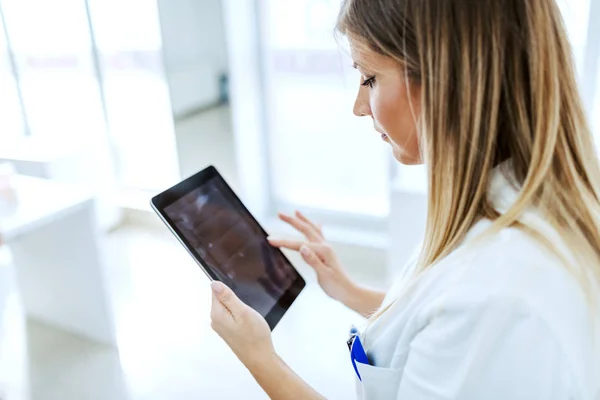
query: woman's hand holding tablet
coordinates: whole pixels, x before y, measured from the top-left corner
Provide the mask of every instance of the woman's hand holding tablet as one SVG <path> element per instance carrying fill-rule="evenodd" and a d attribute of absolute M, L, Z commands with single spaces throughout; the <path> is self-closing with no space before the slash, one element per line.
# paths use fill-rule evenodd
<path fill-rule="evenodd" d="M 267 240 L 267 234 L 212 165 L 154 197 L 151 202 L 153 208 L 211 280 L 221 281 L 227 285 L 239 299 L 265 318 L 270 328 L 273 329 L 304 287 L 305 281 L 279 249 L 270 245 Z"/>

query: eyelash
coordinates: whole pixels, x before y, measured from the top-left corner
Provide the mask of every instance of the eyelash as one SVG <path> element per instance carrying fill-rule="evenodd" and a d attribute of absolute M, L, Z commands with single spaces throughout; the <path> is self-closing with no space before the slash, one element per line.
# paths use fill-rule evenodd
<path fill-rule="evenodd" d="M 364 80 L 365 81 L 361 83 L 362 86 L 366 86 L 372 89 L 375 82 L 375 76 L 373 76 L 369 78 Z"/>

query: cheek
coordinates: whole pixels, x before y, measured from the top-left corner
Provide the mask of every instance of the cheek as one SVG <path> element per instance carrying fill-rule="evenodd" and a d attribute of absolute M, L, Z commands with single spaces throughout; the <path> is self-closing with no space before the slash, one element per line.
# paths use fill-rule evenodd
<path fill-rule="evenodd" d="M 378 125 L 385 131 L 388 136 L 393 136 L 396 132 L 401 122 L 401 115 L 399 115 L 401 100 L 393 91 L 385 90 L 381 90 L 373 91 L 371 98 L 371 106 L 373 117 Z"/>
<path fill-rule="evenodd" d="M 374 119 L 376 123 L 386 134 L 392 143 L 394 150 L 394 155 L 400 162 L 410 164 L 420 162 L 420 155 L 416 122 L 411 111 L 411 105 L 407 95 L 405 86 L 402 85 L 391 90 L 387 90 L 383 89 L 373 93 L 371 100 L 371 106 Z M 419 103 L 414 100 L 412 105 L 415 115 L 418 115 L 418 109 Z"/>

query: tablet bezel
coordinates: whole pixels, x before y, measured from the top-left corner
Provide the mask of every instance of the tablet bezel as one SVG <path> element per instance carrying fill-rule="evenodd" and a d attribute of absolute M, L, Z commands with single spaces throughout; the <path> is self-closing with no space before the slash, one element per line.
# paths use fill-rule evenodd
<path fill-rule="evenodd" d="M 255 222 L 266 238 L 268 234 L 246 207 L 220 174 L 215 167 L 211 165 L 203 170 L 186 179 L 172 187 L 153 197 L 150 202 L 153 209 L 205 273 L 211 281 L 218 279 L 209 266 L 190 244 L 185 237 L 178 229 L 165 212 L 165 208 L 177 201 L 190 192 L 198 188 L 213 178 L 219 179 L 223 184 L 228 193 L 242 212 L 247 214 L 251 220 Z M 272 308 L 267 314 L 265 318 L 272 331 L 285 313 L 290 307 L 305 286 L 305 281 L 294 267 L 286 256 L 278 249 L 277 249 L 287 264 L 295 271 L 296 275 L 295 279 L 287 291 L 280 297 Z"/>

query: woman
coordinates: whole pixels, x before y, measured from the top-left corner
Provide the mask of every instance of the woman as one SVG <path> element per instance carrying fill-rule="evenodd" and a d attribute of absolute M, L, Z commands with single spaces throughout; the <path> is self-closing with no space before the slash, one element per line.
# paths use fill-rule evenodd
<path fill-rule="evenodd" d="M 353 60 L 362 77 L 353 113 L 372 118 L 375 129 L 390 146 L 396 159 L 403 164 L 426 164 L 428 172 L 428 213 L 425 239 L 418 255 L 386 295 L 360 288 L 348 279 L 328 247 L 318 227 L 302 216 L 282 217 L 306 235 L 305 243 L 273 240 L 271 244 L 300 251 L 307 262 L 315 268 L 322 288 L 331 296 L 370 318 L 362 337 L 370 364 L 357 364 L 362 381 L 358 381 L 359 399 L 598 399 L 600 379 L 600 171 L 575 82 L 571 51 L 555 0 L 345 0 L 336 28 L 349 39 Z M 212 325 L 272 399 L 305 399 L 322 398 L 276 356 L 266 323 L 222 284 L 213 283 Z"/>

